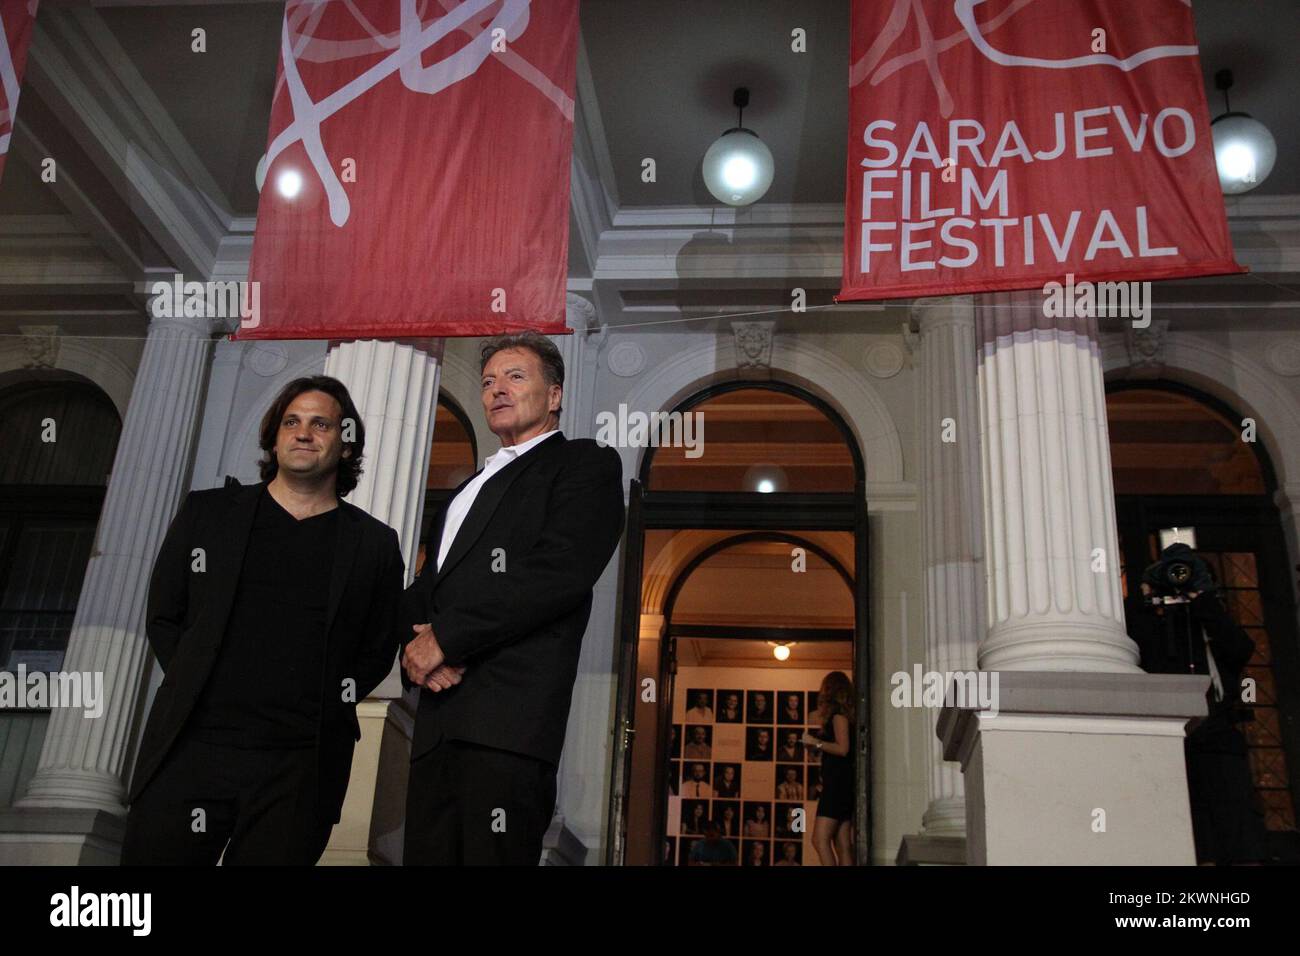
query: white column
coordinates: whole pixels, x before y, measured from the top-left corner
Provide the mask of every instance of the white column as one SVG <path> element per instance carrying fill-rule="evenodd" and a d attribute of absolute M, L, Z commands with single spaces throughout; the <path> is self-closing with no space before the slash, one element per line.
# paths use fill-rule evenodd
<path fill-rule="evenodd" d="M 926 670 L 935 672 L 974 671 L 985 621 L 978 407 L 976 397 L 976 333 L 973 297 L 922 300 L 913 310 L 919 321 L 919 362 L 922 382 L 921 455 L 922 527 L 925 576 L 925 616 Z M 965 834 L 966 813 L 960 764 L 944 760 L 942 741 L 934 732 L 939 712 L 931 711 L 930 802 L 922 820 L 926 835 L 959 837 Z"/>
<path fill-rule="evenodd" d="M 366 427 L 365 459 L 361 479 L 347 500 L 397 530 L 407 568 L 407 583 L 414 577 L 414 562 L 430 458 L 444 339 L 423 339 L 398 342 L 372 340 L 352 341 L 331 345 L 326 360 L 324 374 L 337 378 L 346 385 Z"/>
<path fill-rule="evenodd" d="M 557 773 L 557 799 L 551 831 L 547 835 L 543 859 L 561 856 L 563 844 L 587 854 L 600 843 L 600 824 L 605 814 L 606 793 L 600 775 L 607 766 L 611 740 L 607 725 L 610 705 L 610 674 L 608 666 L 591 667 L 591 660 L 604 655 L 592 647 L 618 642 L 616 603 L 601 600 L 601 587 L 609 578 L 609 569 L 596 585 L 594 603 L 583 642 L 583 652 L 575 682 L 565 745 Z M 559 428 L 568 439 L 593 437 L 595 364 L 599 346 L 589 343 L 589 330 L 597 324 L 594 304 L 582 295 L 566 293 L 566 324 L 573 334 L 551 336 L 565 363 L 565 379 Z M 612 563 L 616 583 L 619 565 L 617 553 Z"/>
<path fill-rule="evenodd" d="M 969 865 L 1186 865 L 1194 862 L 1183 741 L 1188 721 L 1205 713 L 1208 677 L 1192 675 L 1147 675 L 1139 671 L 1137 649 L 1125 632 L 1118 568 L 1117 537 L 1104 391 L 1095 319 L 1044 316 L 1041 293 L 983 295 L 977 304 L 978 374 L 989 630 L 979 649 L 980 700 L 945 705 L 937 726 L 948 758 L 963 765 L 967 816 L 965 862 Z"/>
<path fill-rule="evenodd" d="M 983 670 L 1139 672 L 1137 648 L 1126 635 L 1119 577 L 1119 560 L 1104 389 L 1095 318 L 1045 318 L 1041 293 L 984 294 L 977 305 L 978 379 L 989 632 L 980 647 L 979 666 Z"/>
<path fill-rule="evenodd" d="M 565 380 L 559 428 L 567 438 L 593 437 L 593 416 L 591 409 L 594 389 L 591 376 L 592 370 L 588 361 L 588 331 L 596 322 L 595 307 L 588 299 L 569 292 L 566 297 L 566 325 L 573 330 L 573 334 L 550 336 L 562 355 L 565 367 Z"/>
<path fill-rule="evenodd" d="M 323 372 L 345 383 L 367 430 L 362 478 L 347 500 L 397 530 L 406 567 L 406 582 L 412 581 L 433 435 L 444 342 L 441 338 L 397 341 L 363 340 L 331 344 Z M 403 695 L 395 658 L 392 673 L 357 707 L 362 736 L 355 750 L 346 800 L 321 864 L 363 865 L 369 863 L 400 863 L 412 714 L 402 706 L 390 706 Z"/>
<path fill-rule="evenodd" d="M 79 708 L 55 708 L 51 715 L 37 770 L 19 807 L 72 808 L 124 813 L 126 762 L 150 653 L 144 629 L 148 581 L 163 537 L 186 492 L 212 345 L 212 323 L 206 318 L 152 319 L 142 359 L 133 387 L 92 552 L 72 628 L 63 671 L 103 673 L 104 698 L 103 716 L 88 719 Z"/>

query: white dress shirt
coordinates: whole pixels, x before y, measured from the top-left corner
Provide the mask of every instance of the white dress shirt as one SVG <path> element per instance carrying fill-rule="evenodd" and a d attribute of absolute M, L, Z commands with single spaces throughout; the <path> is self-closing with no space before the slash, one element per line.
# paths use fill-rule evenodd
<path fill-rule="evenodd" d="M 493 455 L 485 459 L 484 468 L 453 498 L 448 507 L 438 551 L 435 572 L 440 570 L 456 536 L 483 485 L 503 468 L 551 436 L 559 433 L 558 429 L 552 429 L 518 445 L 503 447 Z"/>

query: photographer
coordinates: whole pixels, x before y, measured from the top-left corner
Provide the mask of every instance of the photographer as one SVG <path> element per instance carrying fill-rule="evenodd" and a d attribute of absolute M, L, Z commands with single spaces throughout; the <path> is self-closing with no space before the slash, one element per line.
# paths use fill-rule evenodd
<path fill-rule="evenodd" d="M 1207 564 L 1184 543 L 1166 547 L 1157 562 L 1144 570 L 1140 598 L 1130 595 L 1125 607 L 1129 633 L 1141 651 L 1141 667 L 1149 673 L 1209 675 L 1212 683 L 1207 691 L 1208 714 L 1188 735 L 1185 743 L 1190 805 L 1198 864 L 1236 864 L 1261 862 L 1265 858 L 1263 826 L 1252 781 L 1245 738 L 1236 724 L 1250 716 L 1241 702 L 1241 671 L 1254 652 L 1254 642 L 1230 617 Z"/>

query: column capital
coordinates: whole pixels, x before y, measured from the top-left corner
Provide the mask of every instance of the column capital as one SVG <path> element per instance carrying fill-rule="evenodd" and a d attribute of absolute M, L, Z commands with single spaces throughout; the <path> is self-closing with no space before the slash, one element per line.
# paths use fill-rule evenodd
<path fill-rule="evenodd" d="M 980 347 L 985 348 L 1001 339 L 1036 333 L 1065 333 L 1097 342 L 1099 338 L 1097 319 L 1093 315 L 1083 316 L 1049 315 L 1050 309 L 1046 307 L 1047 299 L 1041 290 L 1015 290 L 1002 292 L 982 293 L 977 297 L 975 313 Z"/>
<path fill-rule="evenodd" d="M 973 326 L 975 322 L 975 297 L 971 294 L 945 297 L 936 297 L 916 300 L 909 309 L 911 318 L 916 321 L 918 329 L 923 336 L 939 328 L 953 325 L 965 327 Z"/>
<path fill-rule="evenodd" d="M 446 338 L 437 337 L 418 337 L 414 338 L 350 339 L 329 339 L 327 348 L 329 353 L 335 353 L 344 346 L 355 346 L 362 343 L 390 343 L 397 346 L 408 347 L 420 352 L 436 360 L 441 360 L 444 354 Z"/>
<path fill-rule="evenodd" d="M 206 316 L 156 316 L 151 313 L 146 313 L 149 319 L 148 330 L 149 334 L 171 331 L 203 338 L 214 338 L 228 334 L 233 331 L 233 327 L 227 328 L 224 321 Z"/>
<path fill-rule="evenodd" d="M 576 332 L 584 332 L 591 331 L 594 326 L 599 323 L 595 306 L 588 298 L 569 291 L 566 295 L 566 325 Z"/>
<path fill-rule="evenodd" d="M 145 298 L 145 316 L 149 319 L 149 332 L 170 330 L 208 338 L 229 334 L 238 329 L 241 320 L 240 311 L 243 305 L 244 284 L 237 282 L 211 282 L 187 281 L 181 273 L 172 273 L 168 278 L 144 283 L 143 288 L 137 285 L 137 291 L 143 291 Z"/>

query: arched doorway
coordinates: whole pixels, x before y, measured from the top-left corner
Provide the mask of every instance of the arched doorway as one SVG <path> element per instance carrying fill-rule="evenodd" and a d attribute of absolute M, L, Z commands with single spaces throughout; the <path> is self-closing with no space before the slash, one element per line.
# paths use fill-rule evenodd
<path fill-rule="evenodd" d="M 712 386 L 684 400 L 672 413 L 699 416 L 703 453 L 693 454 L 685 447 L 652 448 L 643 458 L 638 479 L 631 483 L 623 572 L 621 634 L 608 861 L 617 864 L 661 864 L 664 846 L 681 853 L 668 831 L 670 791 L 671 757 L 673 720 L 689 706 L 676 691 L 683 652 L 699 655 L 705 642 L 714 660 L 754 654 L 754 649 L 801 639 L 805 647 L 840 641 L 842 658 L 823 670 L 849 669 L 858 687 L 855 833 L 857 862 L 870 860 L 868 713 L 867 529 L 863 458 L 842 418 L 820 399 L 785 383 L 728 382 Z M 839 620 L 817 619 L 818 590 L 831 577 L 845 598 Z M 773 677 L 771 691 L 801 692 L 806 706 L 808 689 Z M 761 597 L 737 604 L 734 588 L 742 586 Z M 794 574 L 796 554 L 815 570 L 811 576 Z M 695 586 L 708 577 L 731 582 L 710 590 Z M 791 652 L 795 665 L 821 666 L 805 654 Z M 710 765 L 735 763 L 744 777 L 745 753 Z M 780 591 L 784 605 L 768 606 L 764 602 Z M 734 682 L 710 690 L 752 690 Z M 720 567 L 738 556 L 750 567 Z M 807 768 L 792 762 L 806 786 Z"/>
<path fill-rule="evenodd" d="M 0 445 L 6 452 L 0 459 L 0 669 L 52 672 L 61 669 L 92 547 L 121 428 L 119 416 L 110 398 L 92 383 L 60 377 L 22 382 L 0 391 Z M 38 759 L 50 711 L 24 710 L 0 714 L 0 806 L 7 806 L 24 791 Z"/>
<path fill-rule="evenodd" d="M 1137 591 L 1143 569 L 1155 560 L 1161 548 L 1161 534 L 1175 528 L 1192 530 L 1196 550 L 1211 566 L 1234 619 L 1251 637 L 1257 648 L 1243 675 L 1254 679 L 1258 694 L 1242 727 L 1248 743 L 1255 790 L 1263 809 L 1272 857 L 1300 863 L 1300 833 L 1295 829 L 1300 798 L 1300 659 L 1287 553 L 1279 514 L 1272 498 L 1277 486 L 1273 468 L 1261 443 L 1254 440 L 1242 416 L 1216 399 L 1174 381 L 1120 384 L 1108 390 L 1107 403 L 1124 595 Z"/>
<path fill-rule="evenodd" d="M 425 499 L 418 542 L 415 573 L 419 573 L 425 561 L 427 536 L 433 521 L 442 506 L 452 495 L 461 482 L 475 474 L 478 467 L 478 457 L 474 431 L 467 415 L 457 403 L 444 393 L 440 393 L 435 412 L 434 434 L 431 445 L 426 485 Z"/>

